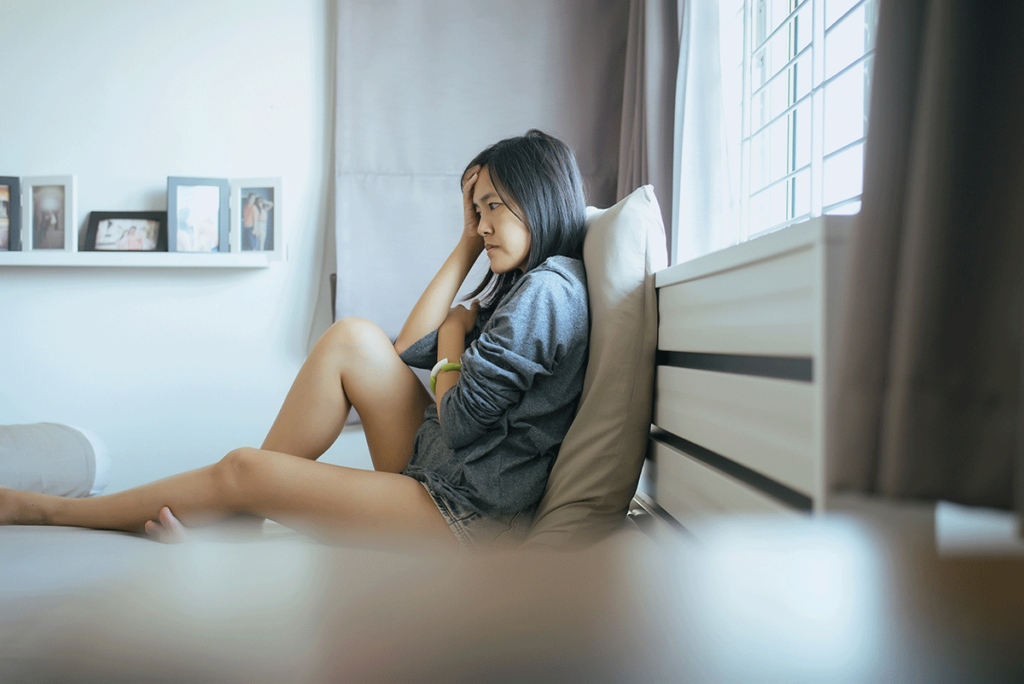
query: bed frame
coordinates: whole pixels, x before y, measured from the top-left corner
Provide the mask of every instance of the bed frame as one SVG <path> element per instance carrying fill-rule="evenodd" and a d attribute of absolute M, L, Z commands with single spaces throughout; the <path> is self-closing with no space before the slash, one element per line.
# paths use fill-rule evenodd
<path fill-rule="evenodd" d="M 828 503 L 828 467 L 825 420 L 829 390 L 834 380 L 832 359 L 836 344 L 845 247 L 854 217 L 829 216 L 802 223 L 664 270 L 655 275 L 660 310 L 654 413 L 648 454 L 635 504 L 700 538 L 702 525 L 730 513 L 800 515 L 823 511 Z"/>

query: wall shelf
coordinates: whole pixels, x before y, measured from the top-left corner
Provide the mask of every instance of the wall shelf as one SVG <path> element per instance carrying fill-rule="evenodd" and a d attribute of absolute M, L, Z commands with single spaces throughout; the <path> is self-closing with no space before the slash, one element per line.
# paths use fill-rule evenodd
<path fill-rule="evenodd" d="M 74 252 L 58 250 L 48 251 L 36 250 L 23 252 L 0 251 L 0 267 L 14 266 L 31 267 L 119 267 L 142 268 L 266 268 L 270 265 L 272 252 L 216 253 L 150 252 Z"/>

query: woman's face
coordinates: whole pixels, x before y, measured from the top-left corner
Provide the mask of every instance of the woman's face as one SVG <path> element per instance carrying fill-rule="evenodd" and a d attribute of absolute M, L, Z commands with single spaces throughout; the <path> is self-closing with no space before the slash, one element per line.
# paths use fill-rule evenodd
<path fill-rule="evenodd" d="M 487 166 L 481 168 L 473 192 L 473 203 L 479 217 L 478 233 L 483 238 L 492 273 L 501 274 L 517 270 L 524 271 L 529 257 L 531 238 L 528 228 L 505 204 L 493 186 Z"/>

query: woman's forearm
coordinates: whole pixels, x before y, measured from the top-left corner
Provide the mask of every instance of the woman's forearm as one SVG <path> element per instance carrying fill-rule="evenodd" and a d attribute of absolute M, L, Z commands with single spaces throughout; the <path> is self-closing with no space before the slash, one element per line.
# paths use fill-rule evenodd
<path fill-rule="evenodd" d="M 465 350 L 465 333 L 456 326 L 442 325 L 438 333 L 438 361 L 447 358 L 449 362 L 458 363 Z M 438 374 L 436 378 L 435 393 L 435 398 L 438 411 L 439 422 L 441 421 L 440 412 L 441 399 L 447 391 L 456 385 L 460 377 L 460 371 L 446 371 Z"/>
<path fill-rule="evenodd" d="M 482 250 L 482 240 L 472 240 L 462 239 L 457 245 L 421 296 L 406 321 L 394 345 L 396 350 L 400 354 L 425 335 L 437 329 L 444 321 L 459 289 Z"/>

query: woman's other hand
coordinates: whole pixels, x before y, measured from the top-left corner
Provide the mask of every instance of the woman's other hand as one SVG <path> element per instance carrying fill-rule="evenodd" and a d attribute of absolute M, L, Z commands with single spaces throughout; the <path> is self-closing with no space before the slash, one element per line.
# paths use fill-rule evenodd
<path fill-rule="evenodd" d="M 458 362 L 465 351 L 465 343 L 468 332 L 473 329 L 479 313 L 480 306 L 479 301 L 475 300 L 470 303 L 468 308 L 461 305 L 454 306 L 449 311 L 446 318 L 438 330 L 437 345 L 438 361 L 447 360 L 453 363 Z M 438 405 L 438 417 L 441 422 L 440 407 L 441 401 L 446 392 L 456 385 L 461 373 L 457 371 L 442 373 L 437 376 L 436 386 L 432 386 Z"/>
<path fill-rule="evenodd" d="M 173 514 L 167 506 L 160 509 L 158 520 L 150 520 L 145 523 L 145 532 L 152 538 L 163 543 L 181 543 L 188 540 L 188 534 L 187 530 Z"/>
<path fill-rule="evenodd" d="M 480 305 L 478 300 L 473 300 L 468 309 L 461 304 L 451 308 L 446 319 L 442 325 L 445 327 L 451 328 L 459 332 L 463 337 L 473 329 L 480 310 Z"/>
<path fill-rule="evenodd" d="M 480 165 L 475 165 L 467 169 L 462 179 L 463 202 L 464 208 L 464 231 L 462 239 L 474 244 L 479 243 L 481 250 L 483 246 L 483 238 L 478 234 L 479 216 L 473 204 L 473 192 L 481 169 Z"/>

